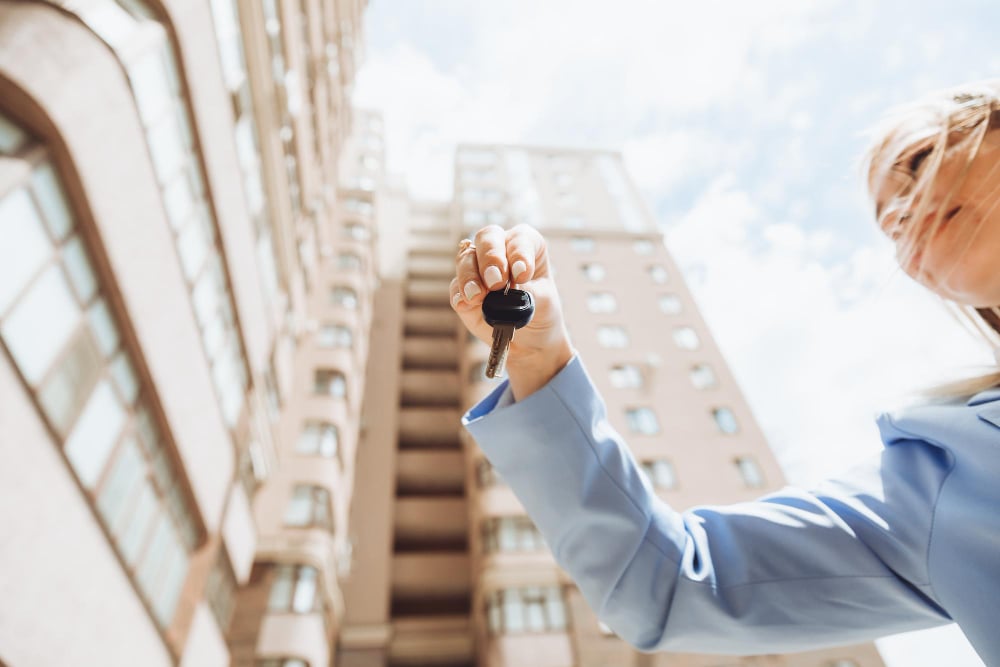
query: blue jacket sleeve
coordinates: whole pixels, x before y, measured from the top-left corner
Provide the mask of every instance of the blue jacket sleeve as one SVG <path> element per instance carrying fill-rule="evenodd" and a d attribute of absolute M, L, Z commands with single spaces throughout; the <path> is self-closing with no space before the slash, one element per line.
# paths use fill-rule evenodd
<path fill-rule="evenodd" d="M 594 611 L 621 637 L 642 651 L 664 650 L 740 654 L 787 652 L 862 641 L 883 635 L 948 623 L 950 618 L 936 602 L 928 577 L 926 559 L 936 499 L 951 466 L 948 454 L 922 441 L 897 441 L 879 457 L 812 492 L 788 488 L 753 502 L 676 512 L 654 494 L 623 441 L 607 421 L 603 402 L 577 356 L 546 386 L 521 402 L 510 403 L 506 382 L 466 414 L 463 423 L 519 499 L 548 542 L 558 563 L 571 575 Z"/>

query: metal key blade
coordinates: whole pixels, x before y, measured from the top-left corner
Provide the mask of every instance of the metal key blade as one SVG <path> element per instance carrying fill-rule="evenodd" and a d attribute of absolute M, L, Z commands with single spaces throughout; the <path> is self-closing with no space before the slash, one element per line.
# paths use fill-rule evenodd
<path fill-rule="evenodd" d="M 485 372 L 486 377 L 492 379 L 502 374 L 505 362 L 509 348 L 515 329 L 513 325 L 503 324 L 498 324 L 493 327 L 493 335 L 490 353 Z"/>

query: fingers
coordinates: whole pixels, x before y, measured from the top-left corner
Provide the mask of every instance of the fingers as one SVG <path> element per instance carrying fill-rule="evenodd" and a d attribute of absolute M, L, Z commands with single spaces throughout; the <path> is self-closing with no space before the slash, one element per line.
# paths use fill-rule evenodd
<path fill-rule="evenodd" d="M 484 286 L 490 290 L 495 290 L 504 286 L 508 279 L 508 267 L 506 249 L 506 235 L 503 229 L 496 225 L 490 225 L 479 230 L 475 237 L 476 255 L 478 263 L 479 275 Z"/>
<path fill-rule="evenodd" d="M 510 273 L 512 281 L 516 283 L 525 283 L 531 280 L 535 275 L 538 261 L 544 250 L 544 240 L 538 231 L 527 225 L 518 225 L 506 233 L 506 256 L 510 264 Z"/>
<path fill-rule="evenodd" d="M 459 255 L 456 264 L 456 277 L 453 281 L 452 301 L 455 295 L 460 293 L 465 300 L 471 302 L 484 293 L 481 283 L 476 249 L 470 248 Z"/>

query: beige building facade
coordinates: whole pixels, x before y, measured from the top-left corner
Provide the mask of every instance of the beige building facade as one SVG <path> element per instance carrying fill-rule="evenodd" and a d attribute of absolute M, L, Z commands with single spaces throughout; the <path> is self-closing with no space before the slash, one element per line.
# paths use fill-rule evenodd
<path fill-rule="evenodd" d="M 610 667 L 637 665 L 873 667 L 881 664 L 872 645 L 812 654 L 747 658 L 638 654 L 604 630 L 552 557 L 518 501 L 459 427 L 460 414 L 493 387 L 481 374 L 488 350 L 462 331 L 447 302 L 457 240 L 484 224 L 534 223 L 548 237 L 574 342 L 607 399 L 610 414 L 663 496 L 675 506 L 744 500 L 781 485 L 781 473 L 617 154 L 503 146 L 466 146 L 457 151 L 453 202 L 415 202 L 385 175 L 381 116 L 351 109 L 351 90 L 362 52 L 362 0 L 0 0 L 0 526 L 0 664 L 287 667 L 577 666 Z"/>

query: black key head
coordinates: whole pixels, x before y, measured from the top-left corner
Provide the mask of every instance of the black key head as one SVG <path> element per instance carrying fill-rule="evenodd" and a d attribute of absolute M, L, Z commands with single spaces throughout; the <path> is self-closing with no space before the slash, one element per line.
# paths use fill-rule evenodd
<path fill-rule="evenodd" d="M 490 291 L 485 297 L 482 306 L 482 310 L 485 321 L 492 326 L 503 325 L 512 325 L 516 329 L 523 327 L 531 321 L 534 313 L 534 303 L 532 295 L 528 292 L 516 289 Z"/>

